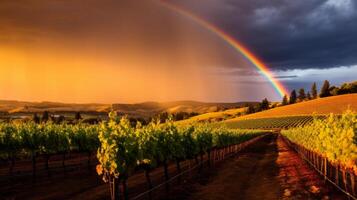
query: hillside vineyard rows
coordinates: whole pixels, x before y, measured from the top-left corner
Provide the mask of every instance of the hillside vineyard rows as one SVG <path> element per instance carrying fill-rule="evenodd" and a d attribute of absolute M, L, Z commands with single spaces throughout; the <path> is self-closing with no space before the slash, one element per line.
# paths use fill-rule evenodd
<path fill-rule="evenodd" d="M 312 122 L 314 118 L 314 116 L 288 116 L 286 117 L 279 117 L 265 118 L 249 119 L 245 119 L 233 121 L 231 121 L 223 122 L 230 128 L 251 129 L 284 129 L 304 126 Z M 315 116 L 315 118 L 323 119 L 326 116 Z"/>
<path fill-rule="evenodd" d="M 149 189 L 152 188 L 150 177 L 150 171 L 158 167 L 163 167 L 165 181 L 169 180 L 168 170 L 169 163 L 175 163 L 178 171 L 180 172 L 180 163 L 189 160 L 195 160 L 202 163 L 205 157 L 209 160 L 216 149 L 223 149 L 245 142 L 262 135 L 273 132 L 260 130 L 256 128 L 287 128 L 281 131 L 282 136 L 290 142 L 325 158 L 334 166 L 338 166 L 337 171 L 341 169 L 349 169 L 349 178 L 354 177 L 356 170 L 357 149 L 355 133 L 357 129 L 357 123 L 356 114 L 351 111 L 347 111 L 342 115 L 331 115 L 327 117 L 317 116 L 301 116 L 278 118 L 270 118 L 238 121 L 235 127 L 251 129 L 231 129 L 198 123 L 182 126 L 170 120 L 163 124 L 156 120 L 143 127 L 139 122 L 134 128 L 128 119 L 118 117 L 114 111 L 109 114 L 109 120 L 96 125 L 76 124 L 72 125 L 68 124 L 38 123 L 29 122 L 23 123 L 0 123 L 0 158 L 8 163 L 8 174 L 12 174 L 17 161 L 24 159 L 30 159 L 32 163 L 32 174 L 36 177 L 36 160 L 40 157 L 44 157 L 47 164 L 52 156 L 63 155 L 63 163 L 67 155 L 74 152 L 88 154 L 88 161 L 90 156 L 96 154 L 98 161 L 96 171 L 109 186 L 111 199 L 118 199 L 119 193 L 119 183 L 123 184 L 125 198 L 127 198 L 127 191 L 126 180 L 139 169 L 145 172 Z M 347 176 L 343 180 L 347 188 L 352 188 L 355 195 L 355 186 L 354 179 L 350 181 L 345 181 Z M 320 169 L 327 165 L 316 162 Z"/>

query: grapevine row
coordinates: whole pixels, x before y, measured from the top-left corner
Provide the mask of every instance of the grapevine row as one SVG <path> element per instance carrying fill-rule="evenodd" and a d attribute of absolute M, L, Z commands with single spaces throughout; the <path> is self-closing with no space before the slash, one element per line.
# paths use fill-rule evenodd
<path fill-rule="evenodd" d="M 78 124 L 76 125 L 60 124 L 60 125 L 49 123 L 38 124 L 30 122 L 26 123 L 21 123 L 17 124 L 11 123 L 0 123 L 0 159 L 10 161 L 9 171 L 11 175 L 16 159 L 31 158 L 32 162 L 33 174 L 34 178 L 36 175 L 36 158 L 43 155 L 45 158 L 46 169 L 48 170 L 48 163 L 51 155 L 59 154 L 63 154 L 63 166 L 66 153 L 74 152 L 87 153 L 89 156 L 96 151 L 99 145 L 99 141 L 97 136 L 98 130 L 98 126 Z"/>
<path fill-rule="evenodd" d="M 315 118 L 311 124 L 307 126 L 284 130 L 281 132 L 286 142 L 298 152 L 300 156 L 306 160 L 311 165 L 327 180 L 337 187 L 340 190 L 353 199 L 357 199 L 357 178 L 356 180 L 357 170 L 356 164 L 357 158 L 357 118 L 356 114 L 350 111 L 346 111 L 342 116 L 337 116 L 332 114 L 324 120 Z"/>
<path fill-rule="evenodd" d="M 98 174 L 103 176 L 103 180 L 109 183 L 112 199 L 119 199 L 119 181 L 123 184 L 125 199 L 127 199 L 126 186 L 127 178 L 138 168 L 145 170 L 148 184 L 152 188 L 149 172 L 158 166 L 163 166 L 166 181 L 169 181 L 168 168 L 169 163 L 176 163 L 178 172 L 180 172 L 180 162 L 185 160 L 192 159 L 198 160 L 199 157 L 202 161 L 204 154 L 209 158 L 213 149 L 225 147 L 232 145 L 241 143 L 262 134 L 262 131 L 254 130 L 230 130 L 222 128 L 213 129 L 209 126 L 205 124 L 198 124 L 190 126 L 177 126 L 173 121 L 168 121 L 163 124 L 153 122 L 143 128 L 140 124 L 136 128 L 131 127 L 128 119 L 124 118 L 118 118 L 114 113 L 110 113 L 109 121 L 101 124 L 99 131 L 100 146 L 97 155 L 99 162 L 97 169 Z"/>
<path fill-rule="evenodd" d="M 282 131 L 282 135 L 283 135 L 293 142 L 303 146 L 308 149 L 316 152 L 327 157 L 330 161 L 343 164 L 343 165 L 351 167 L 355 167 L 357 158 L 357 136 L 355 135 L 357 130 L 357 119 L 356 114 L 351 111 L 346 111 L 342 116 L 332 115 L 334 114 L 329 115 L 326 119 L 321 119 L 315 118 L 311 124 Z"/>
<path fill-rule="evenodd" d="M 71 124 L 61 124 L 43 123 L 37 124 L 32 122 L 20 123 L 0 123 L 0 159 L 9 161 L 9 172 L 11 175 L 15 164 L 14 160 L 18 160 L 31 158 L 33 176 L 36 177 L 36 161 L 39 156 L 44 157 L 47 171 L 50 156 L 55 155 L 63 155 L 63 168 L 66 154 L 75 152 L 84 153 L 88 153 L 88 159 L 96 150 L 99 163 L 97 170 L 98 174 L 102 175 L 104 181 L 109 182 L 113 185 L 112 189 L 118 191 L 116 182 L 121 181 L 125 183 L 126 179 L 138 169 L 143 169 L 147 175 L 149 186 L 150 180 L 149 172 L 157 166 L 163 166 L 166 180 L 169 180 L 168 169 L 169 163 L 175 163 L 179 172 L 180 170 L 180 163 L 185 160 L 192 159 L 202 162 L 204 155 L 211 159 L 210 153 L 215 149 L 226 147 L 234 144 L 238 144 L 262 134 L 262 131 L 254 130 L 230 130 L 223 128 L 213 128 L 207 124 L 194 124 L 186 126 L 180 126 L 169 120 L 165 123 L 153 122 L 146 126 L 137 125 L 136 127 L 132 127 L 128 118 L 118 118 L 115 113 L 111 111 L 109 121 L 103 122 L 99 125 Z"/>
<path fill-rule="evenodd" d="M 308 124 L 312 122 L 314 117 L 312 116 L 289 116 L 287 117 L 282 117 L 266 118 L 248 119 L 236 121 L 233 121 L 225 122 L 227 126 L 231 128 L 250 129 L 285 129 L 295 127 L 303 126 Z M 316 116 L 316 118 L 322 119 L 325 117 L 321 116 Z"/>

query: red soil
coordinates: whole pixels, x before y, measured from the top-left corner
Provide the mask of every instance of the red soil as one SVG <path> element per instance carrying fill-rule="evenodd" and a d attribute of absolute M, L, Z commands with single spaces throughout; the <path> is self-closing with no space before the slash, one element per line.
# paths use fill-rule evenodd
<path fill-rule="evenodd" d="M 210 168 L 206 167 L 199 174 L 196 170 L 182 177 L 180 184 L 177 179 L 170 184 L 170 193 L 165 194 L 165 187 L 161 187 L 152 193 L 153 199 L 245 199 L 249 200 L 290 199 L 345 199 L 345 197 L 329 185 L 325 183 L 317 173 L 312 169 L 276 135 L 268 135 L 243 150 L 235 156 L 221 162 Z M 86 167 L 85 160 L 83 160 L 81 170 L 75 169 L 80 166 L 73 164 L 72 169 L 65 174 L 60 170 L 52 170 L 51 177 L 47 177 L 47 173 L 43 172 L 34 184 L 30 174 L 10 180 L 2 174 L 0 178 L 0 199 L 98 199 L 109 199 L 109 187 L 96 175 L 93 162 L 90 171 Z M 146 180 L 143 172 L 139 172 L 129 178 L 128 182 L 129 190 L 129 198 L 147 190 Z M 162 166 L 151 173 L 153 184 L 157 185 L 164 180 Z M 169 172 L 171 177 L 178 173 L 172 163 Z M 183 170 L 188 168 L 189 163 L 185 161 L 182 165 Z M 53 160 L 53 168 L 56 162 Z M 70 162 L 75 163 L 75 159 Z M 195 165 L 192 160 L 191 165 Z M 2 168 L 2 172 L 7 171 Z M 147 195 L 142 199 L 147 199 Z"/>
<path fill-rule="evenodd" d="M 186 199 L 234 199 L 254 200 L 299 199 L 303 200 L 314 199 L 332 199 L 336 200 L 343 199 L 347 199 L 344 195 L 335 190 L 332 186 L 325 184 L 319 175 L 311 168 L 275 134 L 264 138 L 247 148 L 237 156 L 225 162 L 216 168 L 216 172 L 212 174 L 207 183 L 200 185 L 195 184 L 195 189 L 191 189 L 194 193 L 187 196 Z"/>

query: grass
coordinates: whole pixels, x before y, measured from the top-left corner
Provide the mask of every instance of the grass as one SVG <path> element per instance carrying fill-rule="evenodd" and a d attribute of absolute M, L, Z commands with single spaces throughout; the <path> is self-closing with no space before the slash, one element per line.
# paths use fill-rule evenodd
<path fill-rule="evenodd" d="M 317 115 L 321 116 L 331 114 L 329 113 L 342 114 L 345 110 L 349 109 L 356 112 L 357 110 L 357 94 L 346 94 L 348 95 L 343 95 L 317 99 L 280 107 L 274 108 L 269 110 L 248 115 L 242 115 L 247 108 L 231 109 L 219 112 L 212 112 L 200 115 L 184 120 L 177 122 L 180 124 L 199 122 L 213 122 L 214 125 L 221 125 L 223 124 L 229 128 L 258 129 L 288 128 L 306 124 L 312 121 L 312 115 Z"/>
<path fill-rule="evenodd" d="M 290 105 L 275 108 L 265 111 L 242 116 L 231 119 L 226 120 L 220 123 L 225 125 L 230 128 L 264 129 L 287 128 L 295 127 L 299 126 L 304 125 L 312 121 L 312 115 L 316 115 L 323 116 L 333 113 L 334 114 L 341 114 L 348 109 L 357 112 L 357 94 L 346 94 L 348 95 L 343 95 L 317 99 L 298 103 Z"/>
<path fill-rule="evenodd" d="M 236 117 L 236 116 L 240 115 L 246 111 L 246 108 L 239 108 L 235 109 L 229 109 L 224 111 L 212 112 L 199 115 L 195 116 L 185 120 L 184 120 L 177 122 L 181 124 L 200 122 L 217 122 L 225 120 Z"/>
<path fill-rule="evenodd" d="M 357 110 L 357 94 L 348 94 L 346 95 L 342 95 L 323 98 L 319 98 L 314 100 L 307 101 L 285 106 L 275 108 L 261 112 L 255 113 L 248 115 L 243 116 L 228 120 L 226 121 L 236 121 L 246 119 L 268 118 L 275 117 L 297 116 L 312 115 L 314 114 L 319 115 L 327 115 L 331 113 L 338 114 L 342 114 L 345 110 L 349 109 L 356 112 Z"/>
<path fill-rule="evenodd" d="M 229 121 L 221 122 L 222 125 L 223 123 L 226 127 L 236 129 L 287 129 L 289 128 L 303 126 L 309 124 L 313 121 L 313 116 L 289 116 L 285 117 L 281 117 L 263 118 L 250 119 L 246 119 L 235 121 Z M 324 118 L 324 116 L 317 116 L 320 118 Z"/>
<path fill-rule="evenodd" d="M 0 112 L 19 113 L 28 113 L 48 111 L 53 112 L 106 112 L 110 111 L 112 105 L 108 104 L 80 104 L 70 103 L 48 102 L 28 102 L 20 101 L 4 100 L 0 100 Z"/>
<path fill-rule="evenodd" d="M 193 112 L 201 114 L 240 107 L 248 103 L 256 104 L 258 102 L 247 102 L 225 103 L 215 103 L 191 101 L 156 102 L 149 102 L 129 104 L 80 104 L 70 103 L 48 102 L 31 102 L 7 100 L 0 100 L 0 113 L 9 113 L 12 115 L 20 114 L 22 115 L 27 114 L 32 115 L 33 112 L 40 113 L 46 111 L 59 113 L 78 112 L 91 112 L 95 113 L 102 112 L 108 112 L 112 109 L 122 114 L 128 115 L 130 117 L 135 117 L 148 118 L 163 112 L 173 113 L 184 112 L 190 113 Z"/>

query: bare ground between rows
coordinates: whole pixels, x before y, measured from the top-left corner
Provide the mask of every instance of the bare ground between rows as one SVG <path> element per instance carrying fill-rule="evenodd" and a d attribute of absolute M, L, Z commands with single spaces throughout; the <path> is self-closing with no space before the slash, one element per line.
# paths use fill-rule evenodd
<path fill-rule="evenodd" d="M 167 195 L 163 186 L 152 193 L 153 199 L 236 199 L 249 200 L 260 199 L 325 199 L 342 199 L 346 198 L 333 188 L 322 181 L 321 177 L 299 158 L 297 154 L 289 148 L 286 145 L 277 135 L 268 135 L 252 144 L 231 158 L 217 163 L 211 168 L 206 167 L 200 172 L 194 171 L 183 176 L 180 183 L 176 180 L 170 183 L 170 191 Z M 83 170 L 79 172 L 75 171 L 65 174 L 60 174 L 50 178 L 46 178 L 34 183 L 28 181 L 17 183 L 16 186 L 9 191 L 5 191 L 0 188 L 0 199 L 97 199 L 109 199 L 109 189 L 107 184 L 104 184 L 96 174 L 94 168 L 90 171 Z M 139 172 L 128 179 L 129 193 L 131 198 L 138 194 L 147 190 L 144 174 Z M 156 186 L 164 180 L 162 167 L 151 172 L 152 180 Z M 174 176 L 177 173 L 174 165 L 170 165 L 170 177 Z M 187 162 L 182 164 L 184 169 L 187 169 Z M 146 194 L 142 199 L 148 199 Z M 191 166 L 195 163 L 191 161 Z"/>
<path fill-rule="evenodd" d="M 338 200 L 347 199 L 345 196 L 330 185 L 324 182 L 320 176 L 311 168 L 291 149 L 276 135 L 269 135 L 248 147 L 236 156 L 223 162 L 214 169 L 205 174 L 197 183 L 187 184 L 174 192 L 170 194 L 170 199 L 198 199 L 207 200 L 220 199 L 259 200 L 275 200 L 279 199 L 290 200 L 302 200 L 329 199 Z"/>
<path fill-rule="evenodd" d="M 268 135 L 247 147 L 235 156 L 215 166 L 215 168 L 205 171 L 196 183 L 187 184 L 170 195 L 170 199 L 260 199 L 278 199 L 281 192 L 278 179 L 274 178 L 279 175 L 279 170 L 277 166 L 273 164 L 276 160 L 278 156 L 277 148 L 275 142 L 275 135 Z"/>
<path fill-rule="evenodd" d="M 52 175 L 48 176 L 46 170 L 43 170 L 44 162 L 39 159 L 37 165 L 38 171 L 36 180 L 34 183 L 31 171 L 31 162 L 27 161 L 17 162 L 14 176 L 8 175 L 6 164 L 0 168 L 0 192 L 0 200 L 5 199 L 34 199 L 38 200 L 71 199 L 110 199 L 109 188 L 95 172 L 95 166 L 97 161 L 92 161 L 90 166 L 87 165 L 87 159 L 80 161 L 78 156 L 66 161 L 67 166 L 65 172 L 60 166 L 61 161 L 59 161 L 53 157 L 50 162 L 50 171 Z M 145 192 L 148 188 L 143 170 L 138 172 L 128 178 L 129 195 L 130 199 L 140 193 Z M 164 180 L 164 176 L 163 167 L 159 167 L 151 171 L 150 175 L 154 186 L 161 184 Z M 182 171 L 190 167 L 195 165 L 195 161 L 194 160 L 181 162 Z M 177 174 L 176 165 L 172 163 L 169 166 L 169 174 L 171 178 Z M 156 198 L 161 198 L 165 187 L 161 187 L 158 191 L 157 189 L 153 194 L 157 193 Z M 191 178 L 191 174 L 194 178 L 195 171 L 182 178 L 181 184 L 185 178 Z M 170 188 L 179 183 L 175 179 Z M 204 160 L 207 160 L 207 156 L 203 156 Z"/>

